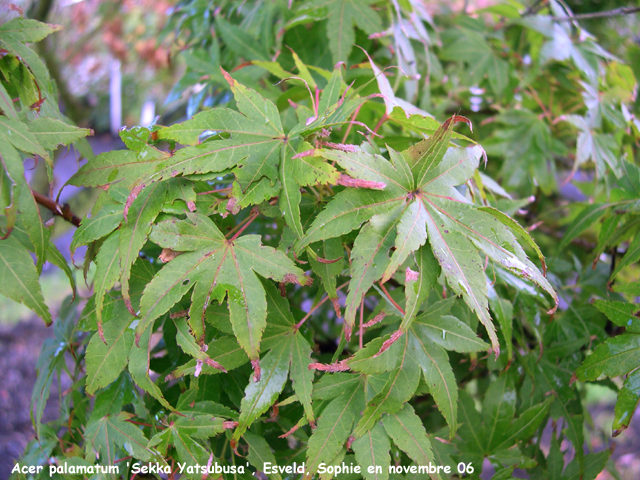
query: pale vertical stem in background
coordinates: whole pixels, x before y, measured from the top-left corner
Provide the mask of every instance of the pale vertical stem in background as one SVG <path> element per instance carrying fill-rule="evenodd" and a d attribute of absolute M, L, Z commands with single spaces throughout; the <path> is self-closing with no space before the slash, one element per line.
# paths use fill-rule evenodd
<path fill-rule="evenodd" d="M 122 87 L 121 62 L 117 59 L 112 59 L 110 66 L 110 83 L 109 87 L 110 99 L 110 131 L 113 136 L 117 136 L 120 128 L 122 125 Z"/>
<path fill-rule="evenodd" d="M 139 125 L 144 127 L 148 127 L 154 124 L 156 116 L 155 111 L 155 102 L 151 99 L 147 99 L 143 105 L 141 113 L 140 121 Z"/>

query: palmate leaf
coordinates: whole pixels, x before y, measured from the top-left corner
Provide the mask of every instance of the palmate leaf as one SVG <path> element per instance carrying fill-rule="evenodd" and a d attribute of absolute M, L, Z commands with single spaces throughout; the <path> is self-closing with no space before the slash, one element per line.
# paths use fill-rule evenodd
<path fill-rule="evenodd" d="M 109 465 L 114 463 L 121 456 L 117 451 L 127 452 L 144 461 L 151 461 L 152 455 L 147 446 L 148 442 L 140 428 L 128 421 L 133 415 L 122 411 L 119 415 L 112 415 L 96 418 L 87 424 L 84 434 L 86 441 L 85 449 L 87 458 L 99 456 L 102 464 Z"/>
<path fill-rule="evenodd" d="M 455 293 L 461 296 L 486 327 L 495 353 L 499 353 L 498 341 L 488 308 L 488 293 L 484 271 L 485 257 L 536 283 L 549 293 L 557 305 L 557 295 L 545 277 L 529 259 L 516 239 L 514 231 L 530 242 L 528 236 L 506 215 L 474 206 L 455 188 L 469 180 L 478 166 L 483 150 L 477 146 L 465 148 L 449 146 L 453 124 L 458 121 L 469 121 L 461 117 L 451 117 L 429 138 L 400 153 L 390 150 L 391 161 L 353 146 L 339 150 L 321 150 L 316 153 L 340 165 L 355 180 L 354 185 L 362 188 L 348 189 L 338 194 L 317 217 L 304 236 L 295 246 L 298 251 L 313 242 L 343 235 L 367 222 L 356 239 L 351 255 L 353 280 L 350 284 L 345 314 L 345 330 L 348 335 L 355 321 L 356 312 L 363 297 L 376 280 L 386 281 L 412 252 L 424 245 L 427 240 L 448 284 Z M 374 191 L 368 188 L 373 186 L 383 191 Z M 389 251 L 393 245 L 395 249 L 390 258 Z"/>
<path fill-rule="evenodd" d="M 118 182 L 130 188 L 138 186 L 138 190 L 158 181 L 180 175 L 214 172 L 221 172 L 239 166 L 243 167 L 235 170 L 237 180 L 245 188 L 265 175 L 273 181 L 277 179 L 277 165 L 285 138 L 278 111 L 273 103 L 264 99 L 256 92 L 237 83 L 227 73 L 223 72 L 232 89 L 240 112 L 222 108 L 217 108 L 200 114 L 190 121 L 157 131 L 158 139 L 173 140 L 191 146 L 180 150 L 172 155 L 149 146 L 142 146 L 138 151 L 112 152 L 100 155 L 84 166 L 69 180 L 69 184 L 79 186 L 103 186 Z M 203 131 L 228 132 L 232 137 L 223 140 L 209 141 L 196 146 Z"/>
<path fill-rule="evenodd" d="M 431 462 L 434 462 L 434 456 L 431 445 L 425 429 L 420 418 L 415 413 L 413 407 L 409 404 L 405 404 L 403 408 L 399 411 L 385 416 L 382 422 L 386 432 L 393 440 L 396 445 L 401 449 L 418 465 L 427 465 Z"/>
<path fill-rule="evenodd" d="M 271 349 L 260 361 L 261 377 L 259 381 L 250 381 L 245 390 L 245 395 L 242 401 L 239 422 L 233 436 L 234 441 L 238 440 L 255 420 L 272 406 L 283 389 L 288 375 L 292 381 L 292 385 L 298 399 L 304 408 L 307 421 L 311 423 L 315 420 L 311 404 L 313 371 L 309 369 L 311 348 L 308 342 L 299 331 L 289 307 L 288 302 L 273 285 L 263 281 L 268 303 L 268 325 L 263 336 L 262 348 Z"/>
<path fill-rule="evenodd" d="M 329 48 L 333 56 L 333 62 L 347 62 L 355 41 L 354 23 L 368 34 L 376 33 L 382 30 L 382 25 L 380 19 L 370 6 L 375 0 L 315 0 L 310 4 L 304 5 L 302 9 L 326 9 L 326 15 L 328 19 L 327 28 L 327 35 L 329 39 Z"/>
<path fill-rule="evenodd" d="M 312 281 L 282 253 L 271 248 L 261 245 L 260 236 L 246 235 L 233 240 L 227 240 L 214 223 L 204 215 L 188 213 L 188 219 L 183 221 L 171 220 L 162 222 L 154 227 L 150 238 L 161 247 L 184 253 L 171 261 L 156 275 L 146 288 L 141 301 L 141 317 L 135 334 L 139 337 L 151 322 L 166 312 L 187 293 L 192 290 L 189 324 L 198 343 L 203 342 L 205 312 L 212 300 L 222 301 L 227 294 L 231 323 L 238 341 L 251 360 L 256 361 L 259 357 L 261 336 L 266 325 L 267 303 L 264 288 L 256 274 L 279 281 L 307 285 Z"/>
<path fill-rule="evenodd" d="M 341 394 L 332 400 L 323 411 L 317 422 L 317 426 L 307 444 L 307 469 L 310 474 L 314 474 L 321 463 L 329 464 L 344 445 L 350 435 L 353 424 L 359 414 L 363 410 L 365 401 L 361 382 L 354 383 L 341 389 Z"/>

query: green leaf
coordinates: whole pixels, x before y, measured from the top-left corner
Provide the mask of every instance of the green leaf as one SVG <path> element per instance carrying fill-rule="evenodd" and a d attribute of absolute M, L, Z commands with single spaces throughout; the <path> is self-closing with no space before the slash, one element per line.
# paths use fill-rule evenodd
<path fill-rule="evenodd" d="M 461 425 L 457 432 L 463 440 L 467 452 L 484 455 L 486 443 L 483 436 L 482 419 L 475 407 L 474 398 L 462 388 L 459 393 L 458 403 L 459 418 Z"/>
<path fill-rule="evenodd" d="M 320 400 L 331 400 L 343 394 L 349 393 L 360 384 L 360 376 L 348 373 L 335 373 L 333 374 L 326 374 L 322 377 L 314 384 L 313 395 L 313 399 Z"/>
<path fill-rule="evenodd" d="M 361 466 L 363 477 L 367 480 L 385 480 L 389 478 L 389 468 L 391 461 L 389 452 L 390 448 L 390 442 L 385 430 L 381 424 L 377 423 L 374 427 L 352 443 L 352 447 L 356 458 L 357 463 Z M 369 468 L 373 469 L 373 473 L 369 473 Z"/>
<path fill-rule="evenodd" d="M 508 360 L 511 361 L 513 354 L 512 331 L 513 333 L 513 305 L 509 301 L 499 297 L 493 288 L 489 288 L 489 304 L 494 315 L 499 324 L 506 343 Z"/>
<path fill-rule="evenodd" d="M 429 463 L 434 463 L 434 457 L 431 445 L 422 421 L 415 413 L 413 407 L 409 404 L 405 404 L 403 408 L 399 411 L 391 414 L 385 415 L 382 422 L 387 433 L 397 446 L 403 451 L 418 465 L 429 465 Z"/>
<path fill-rule="evenodd" d="M 395 249 L 382 277 L 382 283 L 386 282 L 407 258 L 411 252 L 416 251 L 425 244 L 427 235 L 426 231 L 427 213 L 422 202 L 413 202 L 401 213 L 397 227 L 397 235 L 395 241 Z M 438 271 L 436 262 L 434 272 Z M 431 284 L 435 283 L 436 277 Z M 433 254 L 430 253 L 433 259 Z"/>
<path fill-rule="evenodd" d="M 612 426 L 612 436 L 615 437 L 622 433 L 628 426 L 632 418 L 640 400 L 640 368 L 630 373 L 625 380 L 618 394 L 614 412 L 614 418 Z"/>
<path fill-rule="evenodd" d="M 523 440 L 531 437 L 540 426 L 545 419 L 547 415 L 550 405 L 553 400 L 551 397 L 542 402 L 526 410 L 517 418 L 512 422 L 508 433 L 499 445 L 495 445 L 494 452 L 512 446 L 518 440 Z"/>
<path fill-rule="evenodd" d="M 23 304 L 32 310 L 49 326 L 52 322 L 51 314 L 43 298 L 37 271 L 30 254 L 23 245 L 11 236 L 8 238 L 0 241 L 0 277 L 3 281 L 2 295 Z"/>
<path fill-rule="evenodd" d="M 101 463 L 105 465 L 112 465 L 117 459 L 122 458 L 119 451 L 128 453 L 143 461 L 150 461 L 152 456 L 147 447 L 148 442 L 143 433 L 138 427 L 128 422 L 132 415 L 126 412 L 122 412 L 118 415 L 105 416 L 87 424 L 84 434 L 86 440 L 85 453 L 86 457 L 99 455 Z"/>
<path fill-rule="evenodd" d="M 634 263 L 640 260 L 640 235 L 637 234 L 630 243 L 625 254 L 620 261 L 616 264 L 615 268 L 610 277 L 610 282 L 613 281 L 621 270 Z"/>
<path fill-rule="evenodd" d="M 394 341 L 389 348 L 381 354 L 378 355 L 384 343 L 390 336 L 376 338 L 368 343 L 354 355 L 345 361 L 351 370 L 370 375 L 375 375 L 395 370 L 398 366 L 401 357 L 404 357 L 406 350 L 406 343 L 403 341 Z"/>
<path fill-rule="evenodd" d="M 193 438 L 188 428 L 183 428 L 174 421 L 169 427 L 158 433 L 149 440 L 149 447 L 155 447 L 162 453 L 166 455 L 170 446 L 174 447 L 176 451 L 178 461 L 185 463 L 187 466 L 206 465 L 209 458 L 210 454 L 202 445 Z M 191 475 L 193 479 L 196 475 Z M 197 474 L 198 479 L 201 476 Z"/>
<path fill-rule="evenodd" d="M 245 395 L 241 402 L 239 423 L 234 432 L 233 439 L 237 441 L 255 420 L 272 406 L 283 389 L 289 372 L 291 343 L 291 337 L 286 337 L 280 344 L 275 346 L 261 359 L 260 364 L 261 375 L 259 381 L 251 379 L 245 390 Z"/>
<path fill-rule="evenodd" d="M 430 248 L 426 245 L 415 251 L 415 258 L 418 269 L 418 277 L 415 281 L 413 278 L 414 274 L 409 269 L 405 273 L 405 294 L 406 298 L 405 307 L 405 314 L 399 330 L 406 331 L 415 318 L 420 307 L 426 299 L 430 291 L 435 284 L 440 273 L 440 268 Z"/>
<path fill-rule="evenodd" d="M 310 6 L 316 8 L 327 8 L 327 36 L 329 40 L 329 48 L 332 54 L 334 64 L 340 61 L 347 62 L 355 40 L 355 35 L 353 29 L 355 24 L 367 34 L 377 33 L 383 29 L 379 16 L 369 7 L 375 0 L 316 0 Z"/>
<path fill-rule="evenodd" d="M 497 56 L 481 33 L 463 28 L 457 28 L 443 32 L 443 38 L 445 45 L 441 53 L 441 59 L 458 61 L 466 63 L 468 67 L 467 75 L 479 81 L 486 75 L 493 91 L 499 98 L 509 82 L 509 64 Z"/>
<path fill-rule="evenodd" d="M 401 217 L 402 205 L 398 205 L 387 214 L 374 215 L 368 224 L 363 227 L 354 244 L 351 256 L 352 262 L 351 274 L 353 279 L 349 286 L 344 317 L 345 323 L 345 335 L 348 341 L 355 322 L 356 315 L 364 296 L 377 279 L 381 277 L 389 261 L 388 250 L 391 248 L 396 227 Z"/>
<path fill-rule="evenodd" d="M 13 104 L 13 102 L 10 96 L 7 92 L 4 86 L 0 85 L 0 108 L 4 115 L 12 119 L 18 119 L 18 115 Z"/>
<path fill-rule="evenodd" d="M 34 197 L 24 175 L 24 169 L 19 153 L 0 136 L 0 154 L 2 163 L 13 184 L 11 193 L 12 203 L 10 210 L 18 207 L 21 214 L 19 224 L 28 236 L 31 244 L 29 248 L 36 254 L 36 269 L 40 274 L 48 252 L 50 243 L 50 230 L 44 226 Z M 12 219 L 8 216 L 7 228 L 9 234 L 14 227 L 11 223 Z M 10 217 L 17 212 L 15 210 L 9 213 Z"/>
<path fill-rule="evenodd" d="M 414 320 L 413 325 L 414 330 L 447 350 L 451 350 L 459 352 L 469 352 L 486 351 L 491 346 L 479 338 L 467 324 L 450 315 L 435 316 L 432 314 L 426 313 L 419 316 Z"/>
<path fill-rule="evenodd" d="M 4 117 L 0 117 L 0 133 L 6 141 L 10 143 L 17 149 L 30 154 L 39 155 L 50 162 L 51 160 L 47 153 L 40 144 L 34 135 L 30 132 L 25 124 L 17 120 Z"/>
<path fill-rule="evenodd" d="M 583 381 L 599 379 L 605 377 L 615 377 L 629 372 L 637 367 L 640 363 L 640 334 L 627 333 L 611 338 L 600 344 L 596 347 L 593 353 L 586 358 L 582 364 L 576 371 L 577 378 Z"/>
<path fill-rule="evenodd" d="M 486 426 L 484 435 L 486 451 L 490 452 L 494 451 L 494 447 L 500 443 L 508 435 L 509 429 L 516 412 L 516 392 L 512 376 L 504 372 L 496 381 L 492 381 L 485 395 L 482 412 L 484 421 Z"/>
<path fill-rule="evenodd" d="M 300 204 L 301 200 L 300 185 L 296 179 L 294 170 L 298 160 L 291 158 L 291 155 L 287 155 L 287 150 L 285 147 L 280 163 L 280 180 L 282 187 L 279 203 L 287 224 L 293 231 L 298 239 L 303 235 L 303 231 L 300 216 Z"/>
<path fill-rule="evenodd" d="M 589 205 L 581 211 L 578 215 L 567 228 L 567 230 L 563 233 L 561 242 L 558 248 L 558 252 L 562 251 L 570 242 L 586 229 L 596 224 L 599 218 L 606 214 L 610 206 L 609 204 L 603 204 L 595 203 Z"/>
<path fill-rule="evenodd" d="M 101 329 L 104 299 L 105 293 L 112 288 L 120 277 L 122 271 L 119 260 L 120 256 L 119 247 L 120 242 L 119 235 L 119 231 L 109 236 L 103 243 L 95 259 L 96 267 L 94 286 L 95 311 L 98 325 L 98 329 Z"/>
<path fill-rule="evenodd" d="M 244 439 L 247 443 L 249 447 L 249 451 L 246 459 L 251 463 L 257 471 L 262 471 L 265 463 L 269 463 L 272 465 L 277 465 L 276 459 L 267 441 L 262 437 L 249 432 L 244 433 Z M 270 476 L 276 480 L 281 480 L 281 475 L 277 473 Z"/>
<path fill-rule="evenodd" d="M 164 203 L 166 188 L 166 184 L 155 184 L 143 191 L 132 203 L 127 216 L 119 230 L 119 261 L 121 272 L 122 295 L 130 312 L 135 314 L 131 305 L 129 290 L 129 283 L 131 268 L 139 256 L 139 252 L 146 242 L 156 217 L 161 211 Z"/>
<path fill-rule="evenodd" d="M 452 291 L 461 296 L 486 327 L 495 353 L 499 353 L 498 341 L 488 309 L 488 293 L 482 256 L 486 256 L 517 274 L 533 281 L 549 293 L 557 305 L 557 295 L 545 277 L 528 258 L 511 231 L 516 231 L 531 244 L 532 240 L 516 223 L 504 214 L 483 211 L 470 203 L 456 188 L 471 178 L 483 153 L 480 147 L 448 148 L 453 124 L 459 121 L 469 122 L 464 117 L 454 116 L 448 120 L 429 138 L 398 154 L 393 154 L 395 165 L 380 156 L 368 153 L 360 147 L 350 147 L 344 151 L 321 150 L 322 156 L 337 163 L 356 179 L 353 185 L 359 188 L 339 193 L 316 218 L 304 238 L 296 245 L 297 251 L 311 242 L 343 235 L 369 220 L 356 239 L 352 253 L 351 276 L 358 281 L 350 283 L 345 315 L 346 332 L 348 336 L 363 296 L 376 280 L 389 278 L 407 255 L 425 243 L 426 237 Z M 402 158 L 410 165 L 415 183 L 410 183 Z M 390 260 L 388 253 L 395 233 L 396 248 Z M 376 195 L 369 193 L 368 188 L 385 188 Z"/>
<path fill-rule="evenodd" d="M 88 244 L 109 234 L 119 226 L 123 220 L 123 213 L 124 205 L 106 205 L 95 215 L 90 218 L 86 218 L 82 220 L 80 227 L 75 231 L 72 242 L 70 247 L 71 251 L 75 251 L 77 247 Z"/>
<path fill-rule="evenodd" d="M 385 190 L 381 191 L 373 191 L 366 189 L 347 189 L 335 195 L 329 204 L 317 216 L 303 238 L 296 245 L 296 252 L 300 251 L 306 246 L 321 240 L 341 236 L 359 227 L 363 223 L 371 219 L 374 215 L 386 212 L 400 202 L 404 197 Z"/>
<path fill-rule="evenodd" d="M 211 298 L 221 302 L 227 291 L 231 323 L 238 341 L 253 361 L 258 358 L 260 341 L 266 324 L 267 306 L 264 289 L 256 274 L 266 278 L 297 283 L 305 286 L 311 280 L 282 253 L 272 248 L 261 245 L 259 235 L 245 235 L 232 241 L 225 239 L 214 223 L 206 216 L 188 213 L 188 219 L 183 221 L 169 220 L 154 228 L 150 238 L 162 247 L 187 252 L 167 263 L 146 288 L 141 301 L 141 319 L 137 328 L 138 335 L 154 320 L 167 311 L 193 288 L 190 316 L 190 325 L 201 333 L 206 309 Z"/>
<path fill-rule="evenodd" d="M 353 435 L 356 439 L 370 431 L 383 414 L 395 413 L 400 410 L 407 401 L 412 397 L 418 386 L 420 379 L 420 366 L 422 366 L 421 358 L 414 356 L 415 352 L 410 335 L 406 334 L 397 341 L 401 345 L 402 350 L 399 356 L 399 366 L 387 375 L 386 382 L 380 391 L 368 402 L 354 431 Z"/>
<path fill-rule="evenodd" d="M 607 316 L 614 324 L 625 328 L 626 331 L 636 333 L 640 333 L 640 318 L 636 317 L 637 305 L 629 303 L 615 301 L 597 300 L 593 303 L 596 308 Z"/>
<path fill-rule="evenodd" d="M 269 61 L 269 55 L 264 50 L 260 48 L 261 43 L 256 41 L 247 31 L 239 27 L 226 22 L 221 16 L 216 16 L 215 21 L 218 33 L 226 45 L 234 52 L 247 60 L 256 60 Z"/>
<path fill-rule="evenodd" d="M 341 241 L 337 238 L 333 238 L 321 242 L 317 248 L 311 247 L 318 256 L 326 260 L 331 260 L 332 263 L 322 262 L 313 258 L 309 258 L 310 265 L 314 273 L 320 277 L 324 288 L 331 299 L 335 299 L 338 297 L 337 290 L 337 276 L 341 274 L 344 267 L 344 249 Z"/>
<path fill-rule="evenodd" d="M 76 127 L 68 124 L 56 119 L 43 117 L 39 117 L 28 123 L 28 128 L 40 145 L 47 150 L 54 150 L 60 145 L 68 145 L 78 140 L 87 136 L 93 135 L 93 131 L 89 129 Z"/>
<path fill-rule="evenodd" d="M 610 449 L 606 449 L 597 453 L 593 453 L 585 455 L 584 468 L 583 470 L 577 458 L 574 459 L 568 464 L 563 473 L 563 480 L 595 480 L 599 473 L 602 472 L 611 453 Z"/>
<path fill-rule="evenodd" d="M 129 328 L 131 317 L 124 317 L 114 318 L 104 325 L 104 342 L 99 335 L 94 335 L 87 346 L 86 357 L 86 365 L 87 375 L 86 386 L 88 394 L 92 394 L 98 389 L 106 386 L 116 379 L 122 370 L 126 367 L 130 350 L 133 343 L 133 330 Z"/>
<path fill-rule="evenodd" d="M 364 394 L 362 388 L 356 388 L 341 395 L 331 401 L 323 411 L 317 422 L 317 426 L 310 438 L 307 447 L 307 469 L 310 474 L 314 474 L 321 463 L 329 463 L 341 449 L 350 435 L 353 423 L 364 406 Z"/>
<path fill-rule="evenodd" d="M 291 370 L 290 374 L 293 388 L 300 402 L 303 405 L 307 419 L 312 424 L 315 420 L 312 405 L 312 393 L 313 387 L 314 371 L 308 368 L 311 361 L 310 357 L 312 352 L 311 347 L 308 342 L 298 330 L 293 336 L 291 348 Z"/>
<path fill-rule="evenodd" d="M 457 404 L 458 393 L 457 384 L 446 351 L 429 339 L 416 325 L 407 334 L 410 344 L 415 352 L 415 357 L 422 370 L 431 395 L 434 399 L 440 411 L 446 420 L 450 431 L 450 438 L 454 437 L 457 427 Z"/>
<path fill-rule="evenodd" d="M 150 375 L 151 339 L 151 333 L 152 329 L 148 328 L 143 333 L 140 339 L 140 346 L 133 345 L 128 355 L 129 356 L 128 369 L 132 378 L 137 385 L 156 399 L 166 408 L 173 411 L 173 408 L 165 399 L 160 388 L 151 380 Z"/>
<path fill-rule="evenodd" d="M 37 377 L 32 391 L 30 408 L 37 438 L 42 440 L 42 419 L 44 412 L 50 393 L 50 388 L 56 371 L 60 371 L 65 365 L 65 353 L 66 349 L 61 349 L 59 339 L 53 338 L 47 338 L 43 343 L 41 351 L 36 364 Z"/>
<path fill-rule="evenodd" d="M 52 33 L 60 30 L 64 27 L 58 25 L 43 23 L 36 20 L 23 18 L 15 18 L 0 26 L 0 39 L 5 39 L 9 38 L 16 41 L 26 43 L 35 43 L 40 41 Z"/>
<path fill-rule="evenodd" d="M 175 428 L 181 431 L 181 433 L 191 438 L 202 439 L 206 439 L 215 436 L 224 431 L 223 423 L 224 419 L 205 414 L 195 414 L 190 412 L 178 418 L 174 423 Z"/>

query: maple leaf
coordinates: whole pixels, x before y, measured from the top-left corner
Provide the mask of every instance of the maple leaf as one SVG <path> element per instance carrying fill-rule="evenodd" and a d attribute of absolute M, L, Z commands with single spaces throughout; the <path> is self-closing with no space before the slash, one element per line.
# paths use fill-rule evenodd
<path fill-rule="evenodd" d="M 192 289 L 189 323 L 194 336 L 199 343 L 204 342 L 204 325 L 205 311 L 213 299 L 221 303 L 227 295 L 231 324 L 239 343 L 252 361 L 257 362 L 260 350 L 260 341 L 266 324 L 267 302 L 264 288 L 256 274 L 279 281 L 308 285 L 312 281 L 281 252 L 263 245 L 258 235 L 247 235 L 234 239 L 226 239 L 215 224 L 207 217 L 201 214 L 187 213 L 187 220 L 168 220 L 155 225 L 150 236 L 151 240 L 162 247 L 183 253 L 164 266 L 148 285 L 141 298 L 141 315 L 136 334 L 136 340 L 154 320 L 165 313 Z"/>
<path fill-rule="evenodd" d="M 365 223 L 355 241 L 351 255 L 351 280 L 346 302 L 345 333 L 349 338 L 361 300 L 376 281 L 386 282 L 414 251 L 428 243 L 450 288 L 463 299 L 478 316 L 488 332 L 494 352 L 499 354 L 499 345 L 492 319 L 489 314 L 487 284 L 484 268 L 486 257 L 537 284 L 550 294 L 557 305 L 557 295 L 545 277 L 528 258 L 514 235 L 514 231 L 532 243 L 525 230 L 509 217 L 493 209 L 476 207 L 456 189 L 472 177 L 484 153 L 481 147 L 449 147 L 453 124 L 462 121 L 469 123 L 465 117 L 455 116 L 449 119 L 430 137 L 400 153 L 388 148 L 391 161 L 358 147 L 340 150 L 323 149 L 314 153 L 337 163 L 355 180 L 352 184 L 364 188 L 350 188 L 338 193 L 319 215 L 295 247 L 299 251 L 311 243 L 346 234 Z M 403 322 L 403 332 L 409 328 L 411 317 Z M 382 191 L 376 191 L 366 188 L 374 185 Z"/>
<path fill-rule="evenodd" d="M 327 35 L 329 39 L 329 48 L 333 56 L 334 63 L 341 61 L 346 62 L 355 42 L 354 23 L 369 35 L 382 30 L 382 25 L 379 18 L 371 8 L 372 0 L 317 0 L 302 8 L 307 9 L 326 9 L 328 21 L 327 26 Z"/>

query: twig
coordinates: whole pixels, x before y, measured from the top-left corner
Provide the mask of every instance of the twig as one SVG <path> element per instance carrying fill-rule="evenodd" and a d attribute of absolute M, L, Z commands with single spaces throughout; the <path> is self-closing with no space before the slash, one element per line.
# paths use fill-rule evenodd
<path fill-rule="evenodd" d="M 389 301 L 390 301 L 404 316 L 405 312 L 397 303 L 391 296 L 382 282 L 379 282 L 379 285 L 382 290 L 385 294 Z"/>
<path fill-rule="evenodd" d="M 79 227 L 81 223 L 81 219 L 72 213 L 68 205 L 62 206 L 55 201 L 37 192 L 32 191 L 33 196 L 37 203 L 50 210 L 55 216 L 61 216 L 65 220 L 73 224 L 74 226 Z"/>
<path fill-rule="evenodd" d="M 636 13 L 640 11 L 640 7 L 622 7 L 606 11 L 580 14 L 569 16 L 555 17 L 551 17 L 551 20 L 556 21 L 571 21 L 587 19 L 600 18 L 607 18 L 611 17 L 627 15 Z"/>
<path fill-rule="evenodd" d="M 386 113 L 381 117 L 381 118 L 373 130 L 373 134 L 377 134 L 377 132 L 384 122 L 389 118 Z"/>
<path fill-rule="evenodd" d="M 202 195 L 216 193 L 226 192 L 231 191 L 233 187 L 225 187 L 227 188 L 223 188 L 206 191 L 202 192 L 198 192 L 197 195 Z"/>
<path fill-rule="evenodd" d="M 303 324 L 313 313 L 318 308 L 329 298 L 326 294 L 316 305 L 312 306 L 310 310 L 301 320 L 295 327 L 296 330 L 300 329 Z M 336 289 L 336 291 L 338 291 L 345 287 L 349 282 L 347 281 Z"/>
<path fill-rule="evenodd" d="M 359 105 L 354 112 L 352 116 L 351 120 L 348 124 L 346 131 L 342 140 L 342 143 L 346 143 L 346 140 L 350 132 L 351 128 L 357 117 L 359 113 L 362 106 L 363 105 Z"/>
<path fill-rule="evenodd" d="M 231 239 L 231 241 L 233 241 L 238 238 L 245 229 L 259 216 L 259 212 L 252 212 L 250 216 L 248 218 L 245 224 L 235 233 Z"/>
<path fill-rule="evenodd" d="M 363 336 L 364 330 L 363 326 L 364 322 L 363 320 L 364 314 L 364 295 L 361 303 L 360 312 L 359 334 L 359 348 L 362 349 L 363 347 Z"/>

